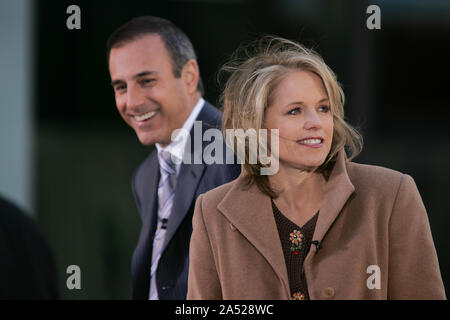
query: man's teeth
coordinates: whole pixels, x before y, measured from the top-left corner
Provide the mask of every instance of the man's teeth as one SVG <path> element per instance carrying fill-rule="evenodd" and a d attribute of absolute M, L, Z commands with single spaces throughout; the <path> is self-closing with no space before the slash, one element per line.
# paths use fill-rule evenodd
<path fill-rule="evenodd" d="M 135 119 L 138 121 L 143 121 L 148 119 L 154 116 L 157 112 L 158 111 L 154 111 L 147 113 L 140 116 L 137 116 L 136 114 Z"/>
<path fill-rule="evenodd" d="M 301 140 L 300 143 L 305 144 L 311 145 L 318 144 L 319 144 L 323 141 L 320 139 L 307 139 L 305 140 Z"/>

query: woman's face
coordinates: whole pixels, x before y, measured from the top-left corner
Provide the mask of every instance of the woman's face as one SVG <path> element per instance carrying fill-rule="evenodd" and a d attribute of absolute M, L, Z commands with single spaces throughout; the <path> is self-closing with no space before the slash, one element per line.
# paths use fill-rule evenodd
<path fill-rule="evenodd" d="M 275 88 L 271 96 L 265 119 L 265 129 L 279 129 L 279 152 L 280 168 L 287 166 L 301 170 L 312 170 L 320 166 L 325 160 L 331 148 L 334 126 L 328 97 L 321 78 L 312 72 L 299 70 L 292 72 L 285 76 Z"/>

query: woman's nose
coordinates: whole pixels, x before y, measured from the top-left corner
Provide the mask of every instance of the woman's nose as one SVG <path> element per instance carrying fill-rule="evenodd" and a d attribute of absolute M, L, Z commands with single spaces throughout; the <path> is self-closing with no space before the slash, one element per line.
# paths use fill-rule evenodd
<path fill-rule="evenodd" d="M 306 120 L 304 126 L 305 129 L 319 129 L 321 126 L 321 121 L 319 116 L 316 111 L 309 111 L 305 113 Z"/>

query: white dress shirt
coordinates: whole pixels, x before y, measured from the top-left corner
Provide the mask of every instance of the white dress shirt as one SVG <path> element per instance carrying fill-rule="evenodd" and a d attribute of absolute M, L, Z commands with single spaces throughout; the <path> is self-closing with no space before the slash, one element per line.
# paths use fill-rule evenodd
<path fill-rule="evenodd" d="M 187 141 L 189 137 L 190 132 L 198 115 L 201 111 L 204 105 L 205 100 L 201 97 L 191 112 L 189 116 L 185 121 L 181 129 L 182 129 L 172 142 L 167 146 L 163 147 L 157 143 L 155 144 L 157 149 L 158 153 L 162 151 L 168 151 L 172 155 L 172 159 L 176 160 L 178 161 L 174 161 L 176 166 L 176 175 L 178 176 L 185 150 L 185 146 Z"/>

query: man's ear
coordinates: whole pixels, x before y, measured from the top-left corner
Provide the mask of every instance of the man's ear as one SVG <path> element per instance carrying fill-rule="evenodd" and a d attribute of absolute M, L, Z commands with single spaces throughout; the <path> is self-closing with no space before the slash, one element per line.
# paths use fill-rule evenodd
<path fill-rule="evenodd" d="M 184 66 L 182 72 L 181 77 L 186 87 L 189 94 L 192 94 L 196 92 L 199 79 L 199 68 L 197 62 L 194 60 L 189 60 Z"/>

